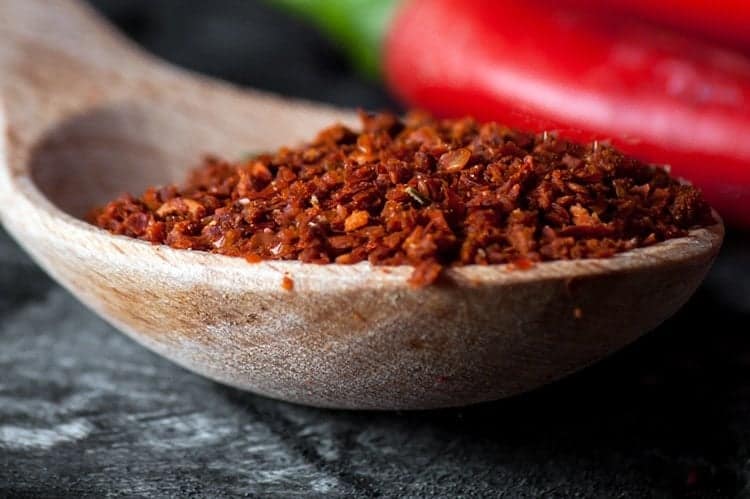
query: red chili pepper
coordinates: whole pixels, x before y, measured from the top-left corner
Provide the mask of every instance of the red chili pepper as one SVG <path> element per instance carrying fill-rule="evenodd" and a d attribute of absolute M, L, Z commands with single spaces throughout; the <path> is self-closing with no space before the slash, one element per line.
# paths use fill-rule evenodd
<path fill-rule="evenodd" d="M 630 16 L 634 16 L 660 24 L 687 30 L 729 43 L 746 50 L 750 50 L 750 1 L 746 0 L 562 0 L 565 4 L 606 12 L 616 11 Z"/>
<path fill-rule="evenodd" d="M 496 120 L 521 128 L 558 131 L 564 136 L 583 141 L 610 139 L 619 149 L 651 162 L 672 165 L 672 173 L 691 180 L 730 223 L 750 228 L 750 57 L 651 26 L 562 7 L 558 4 L 500 0 L 410 0 L 398 11 L 385 44 L 385 75 L 391 87 L 404 101 L 444 116 L 467 115 Z"/>

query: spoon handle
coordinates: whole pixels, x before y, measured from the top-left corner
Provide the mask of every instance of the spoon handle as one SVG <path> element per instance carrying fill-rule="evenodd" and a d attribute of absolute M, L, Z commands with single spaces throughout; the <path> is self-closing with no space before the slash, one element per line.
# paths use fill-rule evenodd
<path fill-rule="evenodd" d="M 6 66 L 23 60 L 30 64 L 47 64 L 48 60 L 39 60 L 40 56 L 64 58 L 102 68 L 119 68 L 144 62 L 144 53 L 133 43 L 120 34 L 97 14 L 92 8 L 77 0 L 0 0 L 0 7 L 0 63 Z"/>

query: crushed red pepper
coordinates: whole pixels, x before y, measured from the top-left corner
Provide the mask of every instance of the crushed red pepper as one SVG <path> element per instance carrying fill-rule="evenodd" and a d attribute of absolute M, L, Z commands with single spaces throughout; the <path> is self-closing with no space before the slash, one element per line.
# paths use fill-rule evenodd
<path fill-rule="evenodd" d="M 210 156 L 191 174 L 185 186 L 150 187 L 138 198 L 126 194 L 92 213 L 91 222 L 111 232 L 177 248 L 207 251 L 246 258 L 250 262 L 272 259 L 324 263 L 352 264 L 366 260 L 375 265 L 414 265 L 410 283 L 418 287 L 434 283 L 446 266 L 473 264 L 510 264 L 522 270 L 540 261 L 602 257 L 686 235 L 690 228 L 715 223 L 710 209 L 697 189 L 674 180 L 664 168 L 647 165 L 602 144 L 579 145 L 547 133 L 535 135 L 519 132 L 495 123 L 481 124 L 472 119 L 438 120 L 413 112 L 402 121 L 393 114 L 361 114 L 362 131 L 358 133 L 340 124 L 321 131 L 311 143 L 232 163 Z"/>
<path fill-rule="evenodd" d="M 288 275 L 284 275 L 281 286 L 285 291 L 289 291 L 291 292 L 294 288 L 294 282 Z"/>

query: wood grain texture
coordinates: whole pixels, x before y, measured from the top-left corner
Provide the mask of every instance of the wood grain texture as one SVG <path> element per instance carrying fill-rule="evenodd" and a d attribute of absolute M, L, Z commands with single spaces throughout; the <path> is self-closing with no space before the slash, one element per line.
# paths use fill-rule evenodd
<path fill-rule="evenodd" d="M 124 43 L 75 2 L 58 1 L 52 9 L 43 0 L 5 0 L 0 3 L 0 78 L 5 132 L 0 173 L 0 217 L 4 225 L 41 266 L 93 310 L 146 346 L 186 367 L 221 382 L 285 400 L 327 407 L 390 409 L 454 406 L 494 399 L 534 388 L 589 364 L 627 344 L 671 315 L 685 302 L 705 276 L 724 236 L 721 224 L 648 248 L 629 252 L 611 259 L 545 263 L 523 272 L 497 267 L 467 267 L 448 271 L 449 284 L 411 291 L 405 283 L 411 269 L 268 262 L 252 265 L 238 259 L 160 247 L 108 234 L 77 219 L 86 209 L 126 189 L 136 191 L 151 183 L 177 180 L 202 152 L 219 151 L 230 156 L 307 139 L 319 128 L 338 120 L 351 121 L 351 112 L 239 90 L 159 64 Z M 292 293 L 280 287 L 285 275 L 295 281 Z"/>
<path fill-rule="evenodd" d="M 210 382 L 146 351 L 104 323 L 44 275 L 0 229 L 0 490 L 0 497 L 280 497 L 350 498 L 355 497 L 745 497 L 748 493 L 750 431 L 750 335 L 750 302 L 743 290 L 750 286 L 750 235 L 730 237 L 701 291 L 667 323 L 623 351 L 575 376 L 522 396 L 466 408 L 409 412 L 331 411 L 278 402 Z"/>

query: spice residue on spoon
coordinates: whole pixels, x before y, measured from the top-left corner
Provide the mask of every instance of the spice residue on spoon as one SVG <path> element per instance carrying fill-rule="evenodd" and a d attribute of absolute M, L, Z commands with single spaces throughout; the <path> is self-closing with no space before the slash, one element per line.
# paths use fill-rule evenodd
<path fill-rule="evenodd" d="M 494 123 L 481 124 L 471 119 L 439 120 L 413 113 L 402 121 L 390 113 L 372 115 L 361 113 L 362 131 L 358 133 L 338 124 L 320 132 L 312 143 L 233 163 L 209 156 L 190 176 L 185 186 L 150 187 L 138 198 L 126 194 L 93 212 L 90 220 L 108 231 L 178 248 L 200 250 L 242 257 L 254 262 L 266 259 L 297 259 L 305 262 L 351 264 L 366 260 L 375 265 L 414 265 L 410 283 L 419 287 L 435 282 L 446 265 L 514 263 L 518 269 L 546 260 L 608 257 L 623 251 L 686 235 L 689 228 L 716 223 L 699 191 L 670 177 L 666 170 L 642 163 L 600 143 L 586 146 L 559 139 L 552 134 L 525 134 Z"/>

